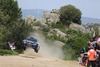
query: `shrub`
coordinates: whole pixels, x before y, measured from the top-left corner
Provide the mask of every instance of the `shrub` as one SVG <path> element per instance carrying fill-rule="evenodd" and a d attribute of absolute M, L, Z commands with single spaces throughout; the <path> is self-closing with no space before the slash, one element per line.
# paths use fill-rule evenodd
<path fill-rule="evenodd" d="M 50 30 L 50 28 L 46 26 L 42 26 L 42 29 L 40 29 L 44 32 L 49 32 Z"/>
<path fill-rule="evenodd" d="M 42 26 L 41 22 L 37 21 L 38 22 L 35 22 L 31 25 L 36 26 L 40 26 L 41 27 Z"/>
<path fill-rule="evenodd" d="M 65 28 L 63 24 L 60 22 L 55 23 L 57 24 L 52 24 L 51 28 L 52 26 L 52 28 L 56 28 L 62 31 L 63 32 L 65 32 Z"/>
<path fill-rule="evenodd" d="M 15 51 L 9 50 L 0 50 L 0 55 L 17 55 L 19 54 Z"/>
<path fill-rule="evenodd" d="M 65 55 L 65 59 L 68 59 L 69 58 L 68 55 L 70 56 L 70 59 L 76 59 L 79 55 L 80 50 L 84 47 L 86 46 L 87 42 L 90 38 L 89 34 L 82 33 L 81 31 L 69 30 L 67 32 L 69 36 L 68 35 L 68 39 L 63 47 L 63 48 Z"/>
<path fill-rule="evenodd" d="M 52 41 L 57 40 L 61 37 L 58 36 L 58 38 L 55 34 L 51 36 L 45 36 L 50 40 L 54 40 Z"/>

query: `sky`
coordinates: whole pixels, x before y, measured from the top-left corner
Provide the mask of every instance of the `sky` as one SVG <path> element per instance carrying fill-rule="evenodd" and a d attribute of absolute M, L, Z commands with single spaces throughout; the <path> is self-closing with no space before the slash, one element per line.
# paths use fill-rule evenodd
<path fill-rule="evenodd" d="M 81 13 L 82 11 L 82 16 L 85 17 L 95 18 L 100 19 L 100 0 L 18 0 L 18 4 L 21 9 L 40 9 L 49 10 L 56 9 L 60 9 L 60 7 L 71 4 L 72 6 L 73 4 L 76 8 L 80 9 Z"/>

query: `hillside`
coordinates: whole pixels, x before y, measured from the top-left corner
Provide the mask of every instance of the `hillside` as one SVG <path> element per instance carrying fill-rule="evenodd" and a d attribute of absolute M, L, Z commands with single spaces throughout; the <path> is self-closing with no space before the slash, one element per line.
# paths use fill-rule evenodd
<path fill-rule="evenodd" d="M 43 11 L 47 11 L 46 10 L 40 9 L 23 9 L 22 12 L 23 18 L 27 17 L 27 16 L 31 15 L 37 18 L 38 19 L 40 19 L 42 17 L 43 13 Z M 90 23 L 99 23 L 100 21 L 100 19 L 92 18 L 86 17 L 82 17 L 81 19 L 83 24 Z"/>
<path fill-rule="evenodd" d="M 92 18 L 87 17 L 83 17 L 81 18 L 82 22 L 82 23 L 86 24 L 87 23 L 100 23 L 100 19 Z"/>

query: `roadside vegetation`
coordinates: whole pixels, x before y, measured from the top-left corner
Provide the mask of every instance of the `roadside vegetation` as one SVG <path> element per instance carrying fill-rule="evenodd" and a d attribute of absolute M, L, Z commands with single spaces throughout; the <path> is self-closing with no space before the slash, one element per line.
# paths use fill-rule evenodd
<path fill-rule="evenodd" d="M 9 41 L 13 41 L 14 42 L 16 47 L 16 51 L 21 52 L 23 51 L 23 46 L 21 46 L 22 40 L 28 36 L 30 32 L 31 30 L 32 32 L 32 26 L 26 22 L 25 24 L 25 22 L 22 18 L 22 15 L 21 8 L 18 7 L 18 2 L 14 0 L 0 0 L 0 53 L 1 55 L 6 54 L 15 54 L 15 52 L 14 51 L 10 51 L 10 49 L 8 43 Z"/>
<path fill-rule="evenodd" d="M 65 43 L 65 45 L 63 47 L 65 58 L 67 60 L 73 59 L 77 59 L 78 56 L 79 58 L 79 53 L 82 48 L 87 46 L 87 41 L 89 41 L 91 37 L 92 36 L 88 33 L 84 33 L 80 31 L 76 30 L 78 31 L 74 30 L 70 30 L 66 31 L 68 34 L 68 38 L 67 36 L 68 39 Z"/>
<path fill-rule="evenodd" d="M 0 55 L 4 56 L 5 54 L 5 56 L 10 55 L 18 55 L 18 52 L 9 50 L 1 50 L 0 48 Z"/>

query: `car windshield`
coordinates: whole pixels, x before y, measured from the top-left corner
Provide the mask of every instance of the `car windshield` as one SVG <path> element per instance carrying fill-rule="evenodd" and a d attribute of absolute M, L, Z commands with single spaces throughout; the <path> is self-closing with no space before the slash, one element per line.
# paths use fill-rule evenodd
<path fill-rule="evenodd" d="M 37 42 L 37 39 L 36 39 L 32 37 L 27 37 L 29 38 L 25 38 L 28 40 Z"/>

